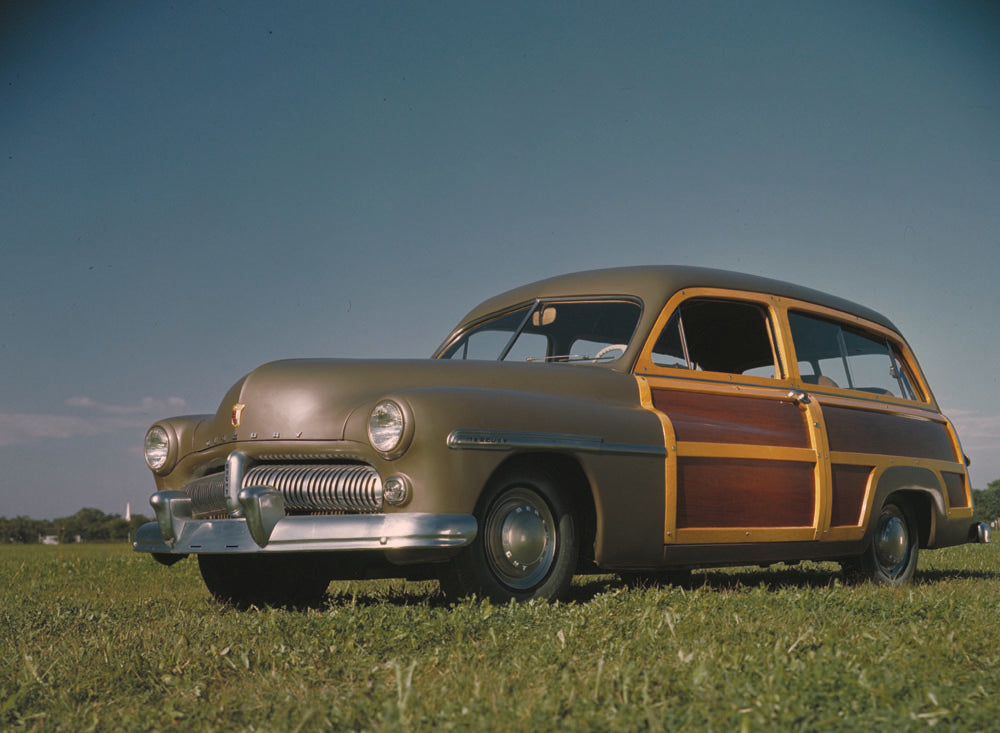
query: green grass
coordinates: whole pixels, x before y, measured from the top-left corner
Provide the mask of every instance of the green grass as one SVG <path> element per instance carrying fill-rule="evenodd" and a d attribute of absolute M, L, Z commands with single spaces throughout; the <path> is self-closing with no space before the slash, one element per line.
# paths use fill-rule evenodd
<path fill-rule="evenodd" d="M 197 730 L 459 729 L 773 730 L 892 729 L 982 730 L 1000 727 L 1000 546 L 970 546 L 923 553 L 917 582 L 901 589 L 843 585 L 834 564 L 696 573 L 698 588 L 625 589 L 612 575 L 577 579 L 569 602 L 552 605 L 443 604 L 434 583 L 333 583 L 324 609 L 231 611 L 211 602 L 192 559 L 167 569 L 119 545 L 79 545 L 62 547 L 0 546 L 0 729 L 55 730 L 160 729 L 175 725 Z"/>

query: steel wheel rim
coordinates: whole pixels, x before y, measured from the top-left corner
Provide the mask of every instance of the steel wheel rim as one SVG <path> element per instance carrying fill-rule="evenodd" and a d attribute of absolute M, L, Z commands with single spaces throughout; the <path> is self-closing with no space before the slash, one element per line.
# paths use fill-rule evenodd
<path fill-rule="evenodd" d="M 496 577 L 505 585 L 515 590 L 526 590 L 536 585 L 546 577 L 554 564 L 556 545 L 556 530 L 553 516 L 546 502 L 535 492 L 526 488 L 515 488 L 504 493 L 490 509 L 485 524 L 484 542 L 487 560 Z"/>
<path fill-rule="evenodd" d="M 880 517 L 874 541 L 875 558 L 881 570 L 890 578 L 896 578 L 902 574 L 908 563 L 910 547 L 910 539 L 906 519 L 894 505 L 884 509 Z"/>

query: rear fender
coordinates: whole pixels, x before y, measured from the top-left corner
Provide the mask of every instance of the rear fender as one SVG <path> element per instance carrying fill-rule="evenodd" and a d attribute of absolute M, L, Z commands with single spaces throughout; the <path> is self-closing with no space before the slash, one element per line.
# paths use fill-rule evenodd
<path fill-rule="evenodd" d="M 935 473 L 926 468 L 898 466 L 886 469 L 878 478 L 878 484 L 871 504 L 865 536 L 865 544 L 869 541 L 874 531 L 873 519 L 888 500 L 895 495 L 908 501 L 915 513 L 918 521 L 921 547 L 934 547 L 938 525 L 947 517 L 942 487 Z"/>

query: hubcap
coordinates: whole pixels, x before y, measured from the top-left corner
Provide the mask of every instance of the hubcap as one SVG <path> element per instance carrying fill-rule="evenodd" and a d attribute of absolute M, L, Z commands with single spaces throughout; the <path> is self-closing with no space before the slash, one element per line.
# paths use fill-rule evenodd
<path fill-rule="evenodd" d="M 875 552 L 877 561 L 884 572 L 890 577 L 896 577 L 906 566 L 908 559 L 908 553 L 909 537 L 905 519 L 897 514 L 895 507 L 891 507 L 886 510 L 881 519 L 875 539 Z"/>
<path fill-rule="evenodd" d="M 486 555 L 491 568 L 501 582 L 512 588 L 522 590 L 530 588 L 543 580 L 551 568 L 555 557 L 555 526 L 551 512 L 543 499 L 532 490 L 525 488 L 515 488 L 502 495 L 491 509 L 486 519 L 485 534 Z"/>

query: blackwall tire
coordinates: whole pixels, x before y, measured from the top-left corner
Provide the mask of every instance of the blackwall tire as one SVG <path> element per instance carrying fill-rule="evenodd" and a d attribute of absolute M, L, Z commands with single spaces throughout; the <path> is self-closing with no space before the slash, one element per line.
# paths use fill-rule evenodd
<path fill-rule="evenodd" d="M 892 498 L 884 504 L 876 518 L 871 539 L 863 554 L 852 563 L 847 563 L 847 568 L 861 579 L 882 585 L 896 586 L 908 583 L 916 571 L 919 545 L 918 527 L 912 507 L 903 499 Z"/>
<path fill-rule="evenodd" d="M 486 491 L 477 514 L 479 529 L 476 540 L 443 569 L 440 578 L 442 592 L 451 599 L 474 595 L 497 602 L 540 600 L 557 600 L 568 588 L 577 565 L 579 550 L 579 522 L 565 491 L 545 473 L 519 473 L 497 481 Z"/>

